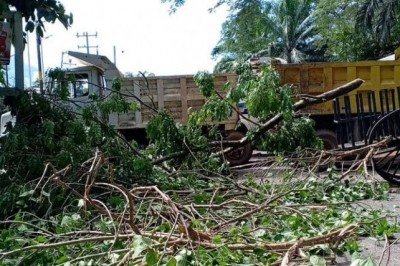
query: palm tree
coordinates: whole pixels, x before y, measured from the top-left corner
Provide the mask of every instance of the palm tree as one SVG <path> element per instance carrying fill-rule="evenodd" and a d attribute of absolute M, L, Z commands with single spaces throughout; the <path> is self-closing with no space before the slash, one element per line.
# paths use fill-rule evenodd
<path fill-rule="evenodd" d="M 359 10 L 357 17 L 358 25 L 363 27 L 365 29 L 371 30 L 372 32 L 377 38 L 379 42 L 382 47 L 389 43 L 393 28 L 399 22 L 400 8 L 400 0 L 364 0 Z"/>
<path fill-rule="evenodd" d="M 308 47 L 311 47 L 315 39 L 314 24 L 315 18 L 314 13 L 316 0 L 280 0 L 276 1 L 258 0 L 239 0 L 231 10 L 231 15 L 224 24 L 220 41 L 214 50 L 213 55 L 223 55 L 223 62 L 234 60 L 245 59 L 254 55 L 258 56 L 263 55 L 283 57 L 289 62 L 295 62 L 302 61 L 308 54 L 316 52 Z"/>
<path fill-rule="evenodd" d="M 284 47 L 283 54 L 285 59 L 290 63 L 296 61 L 300 61 L 303 55 L 302 48 L 313 41 L 314 17 L 315 0 L 280 0 L 274 9 L 274 11 L 270 16 L 270 21 L 277 43 L 280 43 Z"/>

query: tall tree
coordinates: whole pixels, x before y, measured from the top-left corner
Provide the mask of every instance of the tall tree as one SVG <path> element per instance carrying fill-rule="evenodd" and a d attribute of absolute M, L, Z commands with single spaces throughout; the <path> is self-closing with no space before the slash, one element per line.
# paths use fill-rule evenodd
<path fill-rule="evenodd" d="M 338 0 L 334 1 L 328 0 L 320 0 L 317 7 L 316 16 L 316 29 L 320 36 L 317 45 L 325 47 L 328 56 L 330 60 L 349 61 L 362 60 L 369 59 L 374 60 L 391 53 L 400 44 L 400 40 L 396 37 L 400 34 L 400 23 L 392 23 L 390 38 L 384 43 L 380 42 L 380 38 L 377 38 L 377 33 L 372 30 L 365 25 L 360 25 L 361 21 L 358 15 L 365 6 L 365 2 L 349 0 Z M 376 18 L 370 22 L 376 23 Z"/>
<path fill-rule="evenodd" d="M 247 58 L 251 55 L 262 55 L 277 56 L 285 58 L 289 62 L 298 62 L 306 59 L 312 54 L 316 54 L 314 43 L 316 35 L 314 29 L 314 19 L 315 1 L 311 0 L 286 0 L 272 1 L 252 0 L 230 1 L 230 15 L 227 20 L 223 25 L 221 35 L 221 39 L 213 51 L 213 56 L 222 55 L 222 59 L 217 67 L 224 65 L 231 60 L 235 60 Z"/>
<path fill-rule="evenodd" d="M 358 13 L 358 25 L 364 28 L 369 30 L 376 36 L 377 40 L 383 49 L 384 47 L 391 43 L 394 30 L 398 33 L 400 20 L 400 0 L 363 0 Z"/>
<path fill-rule="evenodd" d="M 283 53 L 288 62 L 299 61 L 301 58 L 303 53 L 301 47 L 314 41 L 315 32 L 313 32 L 314 28 L 314 20 L 315 0 L 280 0 L 275 11 L 272 15 L 271 21 L 275 27 L 274 28 L 275 37 L 278 41 L 282 41 L 284 47 L 284 51 Z"/>
<path fill-rule="evenodd" d="M 264 7 L 260 1 L 243 1 L 239 6 L 239 2 L 236 6 L 231 7 L 230 14 L 227 20 L 223 23 L 221 33 L 221 39 L 213 50 L 212 55 L 216 57 L 220 55 L 224 56 L 222 62 L 233 60 L 238 60 L 245 59 L 251 55 L 266 49 L 272 29 L 268 29 L 268 20 L 265 14 L 268 13 L 266 9 L 270 9 L 272 6 Z"/>

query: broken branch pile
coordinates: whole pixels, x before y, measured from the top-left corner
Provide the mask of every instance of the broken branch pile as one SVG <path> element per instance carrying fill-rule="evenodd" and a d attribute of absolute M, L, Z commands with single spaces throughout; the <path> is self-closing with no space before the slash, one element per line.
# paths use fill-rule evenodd
<path fill-rule="evenodd" d="M 47 186 L 61 187 L 78 199 L 79 215 L 76 222 L 87 229 L 77 228 L 49 230 L 42 228 L 44 220 L 28 223 L 26 227 L 35 227 L 34 232 L 27 230 L 23 232 L 36 240 L 38 235 L 45 239 L 41 242 L 33 241 L 26 245 L 10 250 L 1 249 L 0 259 L 26 258 L 40 252 L 50 252 L 56 257 L 63 257 L 65 262 L 93 261 L 121 265 L 129 262 L 153 265 L 160 263 L 174 263 L 184 258 L 188 261 L 204 261 L 206 256 L 211 261 L 218 260 L 218 256 L 227 256 L 229 263 L 240 262 L 244 260 L 286 265 L 293 260 L 308 260 L 316 247 L 325 247 L 326 257 L 330 257 L 350 239 L 356 237 L 357 230 L 365 217 L 344 218 L 338 222 L 336 215 L 344 215 L 350 206 L 341 201 L 340 211 L 336 207 L 341 198 L 340 194 L 341 184 L 329 179 L 327 188 L 324 180 L 304 179 L 298 177 L 300 169 L 295 168 L 278 176 L 290 177 L 290 182 L 274 183 L 263 179 L 233 180 L 223 183 L 216 182 L 208 189 L 173 191 L 163 191 L 156 186 L 133 186 L 128 188 L 112 181 L 113 166 L 101 152 L 96 152 L 95 156 L 81 165 L 81 182 L 68 183 L 71 169 L 68 167 L 59 171 L 53 169 L 52 174 L 45 173 L 36 189 L 45 191 Z M 101 229 L 96 228 L 94 220 L 106 226 Z M 12 226 L 21 226 L 20 222 L 7 221 Z"/>

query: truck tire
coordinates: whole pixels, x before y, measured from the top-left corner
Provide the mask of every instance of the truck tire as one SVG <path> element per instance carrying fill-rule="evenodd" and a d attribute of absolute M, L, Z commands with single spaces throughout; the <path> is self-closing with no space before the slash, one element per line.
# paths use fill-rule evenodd
<path fill-rule="evenodd" d="M 332 150 L 337 148 L 338 147 L 338 143 L 336 135 L 333 131 L 324 129 L 323 129 L 316 131 L 316 135 L 320 138 L 321 138 L 323 142 L 323 146 L 324 150 Z"/>
<path fill-rule="evenodd" d="M 240 165 L 246 163 L 250 160 L 253 151 L 252 147 L 250 143 L 247 144 L 241 147 L 235 149 L 225 154 L 225 158 L 230 164 L 231 165 Z M 233 131 L 228 134 L 226 140 L 239 140 L 241 139 L 246 135 L 238 131 Z"/>

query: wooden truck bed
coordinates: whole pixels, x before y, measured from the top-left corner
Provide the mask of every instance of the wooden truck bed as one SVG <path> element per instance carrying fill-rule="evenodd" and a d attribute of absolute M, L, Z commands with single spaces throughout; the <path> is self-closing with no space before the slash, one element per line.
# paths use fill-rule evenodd
<path fill-rule="evenodd" d="M 365 94 L 365 103 L 367 103 L 367 92 L 375 91 L 377 99 L 379 91 L 386 89 L 400 88 L 400 60 L 393 61 L 371 61 L 328 63 L 283 64 L 272 60 L 272 65 L 280 74 L 282 84 L 292 84 L 296 94 L 317 95 L 337 87 L 358 78 L 365 80 L 365 84 L 350 94 Z M 122 79 L 122 93 L 137 96 L 145 103 L 159 110 L 166 110 L 178 123 L 185 123 L 191 111 L 200 109 L 206 101 L 193 81 L 193 75 L 182 75 L 180 76 L 164 76 L 148 77 L 147 80 L 141 77 L 127 78 Z M 110 120 L 112 125 L 119 129 L 145 128 L 153 113 L 151 109 L 141 105 L 138 111 L 125 114 L 113 115 Z M 331 101 L 302 110 L 303 112 L 313 115 L 334 115 L 333 105 Z M 238 77 L 234 74 L 217 74 L 214 79 L 217 90 L 221 91 L 226 81 L 236 82 Z M 218 124 L 224 124 L 226 130 L 233 130 L 238 123 L 238 114 L 234 114 L 226 121 L 222 121 Z M 351 97 L 352 110 L 356 111 L 356 97 Z M 399 106 L 399 99 L 395 98 L 394 103 Z M 133 98 L 129 98 L 133 102 L 137 101 Z M 393 103 L 392 98 L 387 101 Z"/>
<path fill-rule="evenodd" d="M 200 92 L 193 79 L 193 75 L 183 75 L 179 76 L 165 76 L 147 77 L 147 79 L 140 77 L 122 79 L 122 93 L 139 97 L 146 105 L 149 105 L 158 110 L 165 110 L 179 123 L 183 123 L 187 122 L 190 112 L 200 109 L 205 104 L 205 99 Z M 118 129 L 122 129 L 145 128 L 154 113 L 151 109 L 143 105 L 138 105 L 141 107 L 137 111 L 124 114 L 112 115 L 110 122 Z M 223 94 L 222 88 L 227 81 L 236 82 L 237 78 L 236 74 L 220 74 L 215 76 L 214 80 L 215 88 Z M 228 120 L 219 122 L 219 124 L 224 124 L 226 130 L 231 130 L 235 128 L 238 120 L 238 116 L 235 112 Z M 129 101 L 138 102 L 132 97 L 128 97 Z"/>

